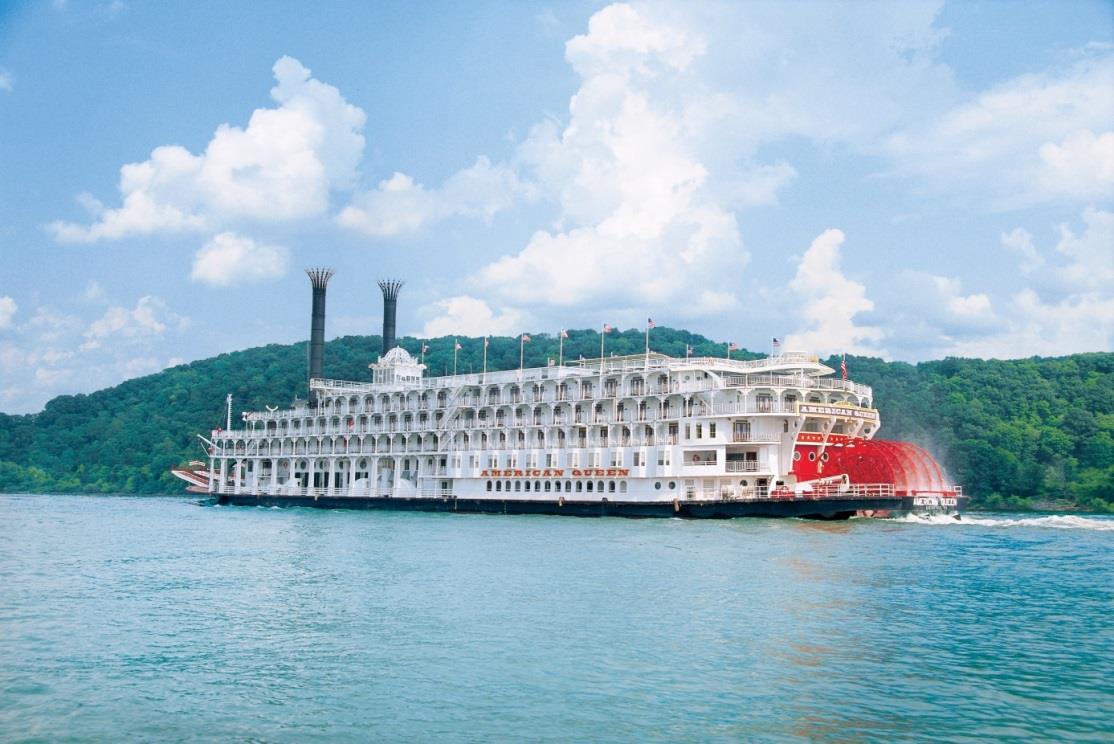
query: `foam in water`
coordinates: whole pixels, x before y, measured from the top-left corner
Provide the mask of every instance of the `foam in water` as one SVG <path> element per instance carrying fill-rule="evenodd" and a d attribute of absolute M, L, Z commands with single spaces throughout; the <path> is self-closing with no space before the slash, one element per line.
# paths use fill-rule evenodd
<path fill-rule="evenodd" d="M 998 518 L 989 516 L 963 515 L 959 520 L 951 515 L 911 515 L 896 518 L 892 521 L 918 524 L 935 525 L 960 525 L 990 527 L 1028 527 L 1070 529 L 1082 529 L 1104 531 L 1114 531 L 1114 519 L 1101 517 L 1084 517 L 1073 515 L 1055 515 L 1013 518 Z"/>

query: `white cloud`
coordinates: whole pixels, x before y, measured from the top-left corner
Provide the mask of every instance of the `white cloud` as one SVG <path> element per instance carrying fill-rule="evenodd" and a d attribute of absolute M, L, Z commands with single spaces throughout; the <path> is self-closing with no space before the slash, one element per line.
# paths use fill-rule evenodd
<path fill-rule="evenodd" d="M 396 172 L 391 178 L 380 182 L 375 190 L 355 194 L 350 205 L 343 209 L 337 219 L 343 226 L 376 236 L 390 236 L 417 230 L 431 223 L 453 216 L 469 216 L 490 220 L 500 211 L 509 208 L 520 195 L 527 194 L 529 190 L 507 166 L 494 165 L 485 157 L 479 157 L 474 165 L 451 176 L 439 189 L 427 189 L 405 174 Z"/>
<path fill-rule="evenodd" d="M 229 286 L 233 284 L 249 284 L 279 278 L 287 272 L 289 261 L 289 250 L 282 246 L 257 243 L 250 238 L 225 231 L 213 237 L 195 255 L 191 273 L 191 279 L 213 286 Z"/>
<path fill-rule="evenodd" d="M 856 323 L 856 315 L 874 310 L 874 302 L 867 297 L 865 286 L 844 276 L 840 267 L 840 249 L 846 237 L 839 229 L 828 229 L 815 239 L 799 262 L 796 274 L 788 288 L 799 300 L 799 312 L 806 328 L 789 335 L 784 342 L 785 348 L 809 351 L 820 354 L 840 353 L 873 354 L 883 353 L 880 347 L 884 334 L 882 329 L 873 325 Z"/>
<path fill-rule="evenodd" d="M 0 67 L 0 91 L 11 92 L 14 87 L 14 78 L 10 71 Z"/>
<path fill-rule="evenodd" d="M 1052 251 L 1040 251 L 1027 231 L 1019 227 L 1002 236 L 1002 246 L 1022 257 L 1022 269 L 1034 284 L 1014 293 L 992 310 L 986 294 L 961 295 L 959 280 L 905 272 L 904 279 L 919 278 L 920 289 L 907 281 L 896 282 L 879 316 L 887 318 L 887 343 L 891 348 L 908 350 L 910 357 L 921 358 L 946 355 L 1009 358 L 1043 355 L 1054 356 L 1114 348 L 1114 213 L 1088 208 L 1082 214 L 1083 228 L 1080 232 L 1067 225 L 1060 225 L 1060 238 Z"/>
<path fill-rule="evenodd" d="M 1087 199 L 1114 194 L 1114 133 L 1108 131 L 1114 116 L 1114 55 L 1107 53 L 1085 58 L 1069 67 L 1013 78 L 930 120 L 926 125 L 909 127 L 888 138 L 887 148 L 901 172 L 920 176 L 942 189 L 989 194 L 996 207 L 1013 208 L 1054 201 Z"/>
<path fill-rule="evenodd" d="M 0 296 L 0 330 L 11 326 L 13 316 L 17 313 L 18 306 L 14 299 L 8 296 Z"/>
<path fill-rule="evenodd" d="M 1097 136 L 1088 129 L 1070 133 L 1061 143 L 1046 143 L 1038 149 L 1043 166 L 1038 174 L 1045 191 L 1070 195 L 1080 199 L 1088 199 L 1114 195 L 1114 130 Z"/>
<path fill-rule="evenodd" d="M 1043 258 L 1034 246 L 1032 236 L 1029 232 L 1020 227 L 1001 235 L 1001 244 L 1008 249 L 1017 254 L 1021 261 L 1021 271 L 1027 274 L 1033 272 L 1043 264 Z"/>
<path fill-rule="evenodd" d="M 81 301 L 87 303 L 98 303 L 105 302 L 107 298 L 105 291 L 101 285 L 94 280 L 90 280 L 87 284 L 85 289 L 80 296 Z"/>
<path fill-rule="evenodd" d="M 361 131 L 366 117 L 362 110 L 347 103 L 336 88 L 309 77 L 311 72 L 291 57 L 281 57 L 273 67 L 276 84 L 270 92 L 278 107 L 255 109 L 246 128 L 221 124 L 201 155 L 195 155 L 179 145 L 158 146 L 147 161 L 122 166 L 119 188 L 124 203 L 118 208 L 106 208 L 88 196 L 82 200 L 96 211 L 96 220 L 89 226 L 59 221 L 47 225 L 50 233 L 61 242 L 89 242 L 157 232 L 214 229 L 236 219 L 282 221 L 319 215 L 327 209 L 330 190 L 351 188 L 365 143 Z"/>
<path fill-rule="evenodd" d="M 84 333 L 85 342 L 80 347 L 82 351 L 89 351 L 100 347 L 108 337 L 131 339 L 159 336 L 172 327 L 183 329 L 188 323 L 188 319 L 172 312 L 161 299 L 151 296 L 145 296 L 138 299 L 136 306 L 132 309 L 116 306 L 110 307 L 102 317 L 92 322 Z"/>
<path fill-rule="evenodd" d="M 518 164 L 535 174 L 540 191 L 558 203 L 562 218 L 556 229 L 537 231 L 519 253 L 502 257 L 478 271 L 471 281 L 501 303 L 512 307 L 605 305 L 619 311 L 675 303 L 678 316 L 691 316 L 734 306 L 733 280 L 748 261 L 734 217 L 706 189 L 710 169 L 693 156 L 694 147 L 684 123 L 684 109 L 666 92 L 705 48 L 701 37 L 624 5 L 612 5 L 593 15 L 587 34 L 572 38 L 566 45 L 566 58 L 583 79 L 569 106 L 569 119 L 564 128 L 552 121 L 537 125 L 518 149 Z M 786 181 L 785 169 L 776 169 L 755 179 Z M 770 189 L 751 185 L 755 193 Z"/>
<path fill-rule="evenodd" d="M 483 300 L 469 296 L 457 296 L 438 301 L 424 309 L 426 313 L 436 316 L 426 322 L 421 334 L 425 338 L 433 338 L 453 335 L 474 336 L 497 335 L 513 335 L 523 330 L 525 317 L 521 311 L 506 309 L 496 312 Z"/>

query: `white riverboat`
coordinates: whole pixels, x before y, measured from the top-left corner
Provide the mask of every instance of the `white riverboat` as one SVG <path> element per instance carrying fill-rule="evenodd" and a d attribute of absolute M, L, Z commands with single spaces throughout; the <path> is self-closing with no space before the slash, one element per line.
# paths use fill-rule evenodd
<path fill-rule="evenodd" d="M 324 323 L 324 281 L 315 281 L 308 399 L 296 401 L 289 409 L 244 412 L 241 427 L 212 430 L 205 439 L 209 452 L 210 492 L 223 503 L 550 514 L 707 517 L 756 516 L 846 517 L 858 512 L 957 511 L 964 498 L 928 453 L 913 444 L 877 440 L 881 424 L 871 387 L 834 376 L 834 370 L 807 353 L 790 351 L 748 361 L 709 357 L 674 358 L 654 353 L 592 359 L 533 368 L 431 377 L 422 363 L 394 342 L 394 303 L 400 283 L 385 285 L 384 352 L 371 366 L 371 381 L 334 380 L 321 376 Z"/>

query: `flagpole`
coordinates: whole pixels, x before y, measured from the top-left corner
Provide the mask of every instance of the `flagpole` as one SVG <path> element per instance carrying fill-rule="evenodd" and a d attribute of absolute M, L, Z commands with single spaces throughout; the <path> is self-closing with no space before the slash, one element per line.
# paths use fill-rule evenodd
<path fill-rule="evenodd" d="M 563 328 L 559 334 L 559 352 L 558 367 L 562 366 L 563 362 L 563 342 L 565 331 Z"/>
<path fill-rule="evenodd" d="M 731 348 L 730 343 L 729 341 L 726 346 L 727 350 L 726 353 L 725 358 L 730 359 L 730 352 Z"/>
<path fill-rule="evenodd" d="M 604 360 L 604 343 L 606 332 L 607 324 L 605 324 L 601 330 L 601 345 L 600 358 L 601 362 L 600 365 L 602 372 Z"/>
<path fill-rule="evenodd" d="M 483 372 L 482 379 L 485 384 L 486 382 L 487 354 L 488 352 L 488 336 L 485 336 L 483 340 Z"/>
<path fill-rule="evenodd" d="M 520 334 L 520 377 L 524 367 L 524 352 L 525 334 Z"/>
<path fill-rule="evenodd" d="M 459 343 L 457 338 L 454 338 L 454 361 L 453 372 L 454 378 L 457 374 L 457 363 L 458 359 Z"/>

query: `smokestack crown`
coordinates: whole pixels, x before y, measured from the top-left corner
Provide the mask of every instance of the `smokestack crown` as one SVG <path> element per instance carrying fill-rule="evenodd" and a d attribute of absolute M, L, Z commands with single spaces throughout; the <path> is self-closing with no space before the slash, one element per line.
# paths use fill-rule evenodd
<path fill-rule="evenodd" d="M 307 268 L 305 271 L 310 280 L 313 289 L 318 289 L 322 290 L 326 288 L 328 282 L 334 274 L 334 269 L 322 267 L 320 268 Z"/>

